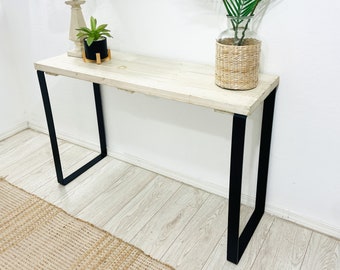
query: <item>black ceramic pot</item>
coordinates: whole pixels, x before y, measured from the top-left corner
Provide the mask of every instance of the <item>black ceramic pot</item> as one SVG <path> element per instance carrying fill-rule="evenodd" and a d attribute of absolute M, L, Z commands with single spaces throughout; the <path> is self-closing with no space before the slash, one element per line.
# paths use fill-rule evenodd
<path fill-rule="evenodd" d="M 105 37 L 103 39 L 95 41 L 90 45 L 92 46 L 88 46 L 85 38 L 84 43 L 85 54 L 86 58 L 92 60 L 96 60 L 96 53 L 100 53 L 100 58 L 103 59 L 107 57 L 108 57 L 107 40 Z"/>

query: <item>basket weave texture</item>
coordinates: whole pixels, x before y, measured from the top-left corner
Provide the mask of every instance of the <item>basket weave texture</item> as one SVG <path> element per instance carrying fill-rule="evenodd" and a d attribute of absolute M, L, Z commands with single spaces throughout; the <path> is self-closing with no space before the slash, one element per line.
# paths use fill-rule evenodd
<path fill-rule="evenodd" d="M 12 185 L 0 177 L 0 270 L 86 270 L 90 269 L 101 270 L 175 270 L 172 267 L 152 258 L 136 247 L 87 222 L 74 217 L 54 205 Z"/>
<path fill-rule="evenodd" d="M 261 41 L 254 39 L 245 39 L 244 44 L 240 46 L 233 45 L 233 38 L 228 38 L 221 41 L 216 41 L 216 52 L 215 75 L 215 83 L 219 86 L 223 88 L 237 90 L 247 90 L 255 88 L 258 84 L 259 64 L 260 59 Z"/>

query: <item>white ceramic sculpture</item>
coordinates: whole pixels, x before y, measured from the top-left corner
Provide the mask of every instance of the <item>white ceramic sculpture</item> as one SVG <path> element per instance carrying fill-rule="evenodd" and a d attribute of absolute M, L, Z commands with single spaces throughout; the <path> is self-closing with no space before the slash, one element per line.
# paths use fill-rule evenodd
<path fill-rule="evenodd" d="M 86 1 L 82 0 L 72 0 L 70 1 L 65 1 L 66 4 L 71 6 L 71 17 L 69 35 L 69 39 L 73 42 L 74 42 L 75 47 L 71 50 L 68 51 L 68 56 L 78 57 L 82 58 L 82 52 L 83 46 L 82 41 L 78 39 L 77 34 L 77 30 L 78 28 L 86 26 L 86 24 L 82 13 L 81 6 Z"/>

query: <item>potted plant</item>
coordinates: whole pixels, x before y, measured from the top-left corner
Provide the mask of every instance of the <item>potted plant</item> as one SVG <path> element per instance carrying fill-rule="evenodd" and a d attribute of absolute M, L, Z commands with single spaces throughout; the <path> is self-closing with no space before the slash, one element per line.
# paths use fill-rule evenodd
<path fill-rule="evenodd" d="M 108 24 L 104 24 L 97 26 L 97 20 L 91 16 L 90 21 L 90 28 L 86 27 L 82 27 L 76 30 L 78 31 L 77 37 L 84 41 L 84 47 L 85 55 L 87 59 L 94 60 L 98 61 L 98 55 L 102 59 L 108 58 L 107 37 L 111 37 L 110 30 L 106 29 L 107 25 Z"/>
<path fill-rule="evenodd" d="M 256 9 L 261 0 L 223 0 L 223 2 L 227 12 L 228 28 L 217 38 L 216 47 L 216 58 L 215 81 L 218 86 L 229 89 L 238 90 L 248 90 L 256 87 L 258 83 L 259 63 L 261 42 L 253 37 L 253 33 L 250 28 L 251 23 Z"/>

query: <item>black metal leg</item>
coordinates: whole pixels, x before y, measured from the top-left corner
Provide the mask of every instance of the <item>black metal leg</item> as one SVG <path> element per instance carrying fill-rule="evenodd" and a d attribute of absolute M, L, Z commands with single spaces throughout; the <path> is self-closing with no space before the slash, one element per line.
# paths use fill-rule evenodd
<path fill-rule="evenodd" d="M 106 137 L 105 133 L 104 122 L 102 107 L 102 102 L 100 89 L 100 85 L 96 83 L 93 83 L 94 94 L 96 107 L 97 120 L 98 126 L 99 135 L 101 151 L 101 154 L 104 158 L 107 154 Z"/>
<path fill-rule="evenodd" d="M 255 209 L 248 222 L 240 236 L 239 235 L 240 206 L 241 200 L 242 174 L 246 121 L 246 116 L 235 114 L 233 120 L 232 140 L 230 174 L 229 199 L 228 226 L 227 255 L 227 260 L 237 264 L 239 261 L 264 213 L 266 194 L 268 173 L 270 149 L 275 98 L 276 92 L 275 88 L 272 93 L 268 96 L 264 102 L 261 135 L 258 174 Z"/>
<path fill-rule="evenodd" d="M 265 204 L 266 192 L 268 173 L 270 152 L 271 139 L 273 122 L 274 109 L 275 103 L 276 89 L 274 89 L 272 93 L 268 96 L 264 103 L 262 124 L 261 131 L 261 137 L 259 158 L 258 177 L 257 189 L 256 198 L 256 209 L 259 213 L 263 213 L 265 208 Z"/>
<path fill-rule="evenodd" d="M 63 176 L 62 168 L 56 134 L 52 111 L 46 82 L 45 75 L 43 71 L 37 71 L 40 86 L 47 122 L 55 166 L 57 178 L 59 183 L 63 185 L 66 185 L 97 163 L 107 155 L 106 143 L 105 130 L 103 116 L 101 97 L 100 90 L 100 85 L 94 83 L 93 85 L 95 101 L 97 118 L 99 135 L 101 151 L 100 155 L 99 155 L 65 178 Z"/>
<path fill-rule="evenodd" d="M 246 122 L 247 117 L 242 115 L 235 114 L 233 118 L 232 138 L 230 171 L 229 194 L 228 226 L 227 258 L 230 261 L 237 264 L 240 256 L 239 251 L 239 228 L 240 210 L 241 198 L 242 176 L 243 161 L 244 149 L 244 145 Z"/>
<path fill-rule="evenodd" d="M 45 112 L 49 133 L 52 150 L 55 166 L 57 177 L 59 183 L 63 180 L 63 176 L 61 163 L 57 141 L 54 123 L 51 106 L 45 77 L 44 72 L 40 71 L 37 71 L 40 86 Z"/>

